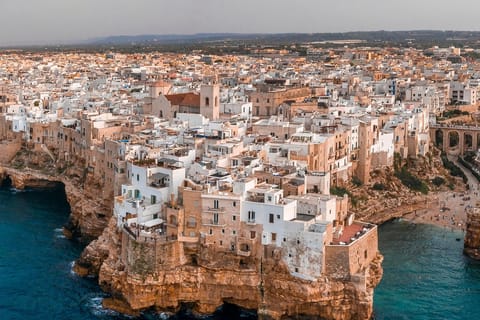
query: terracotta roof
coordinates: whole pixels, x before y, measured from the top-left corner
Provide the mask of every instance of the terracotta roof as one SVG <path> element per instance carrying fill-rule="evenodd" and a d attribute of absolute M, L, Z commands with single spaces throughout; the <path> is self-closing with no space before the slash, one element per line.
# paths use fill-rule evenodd
<path fill-rule="evenodd" d="M 158 81 L 153 82 L 152 81 L 151 86 L 158 87 L 168 87 L 172 85 L 170 84 L 169 83 L 162 80 L 158 80 Z"/>
<path fill-rule="evenodd" d="M 362 231 L 362 230 L 364 226 L 360 224 L 354 222 L 352 225 L 344 227 L 342 235 L 338 238 L 334 238 L 332 243 L 338 245 L 340 242 L 348 244 L 348 243 L 352 242 L 351 238 L 355 237 L 356 233 Z"/>
<path fill-rule="evenodd" d="M 169 95 L 164 96 L 169 100 L 172 105 L 185 106 L 191 106 L 200 107 L 200 96 L 199 94 L 191 93 L 183 93 L 179 94 L 175 94 Z"/>

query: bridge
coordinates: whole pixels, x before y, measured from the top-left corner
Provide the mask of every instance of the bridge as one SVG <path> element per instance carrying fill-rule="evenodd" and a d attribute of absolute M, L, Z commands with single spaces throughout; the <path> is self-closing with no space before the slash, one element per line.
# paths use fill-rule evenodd
<path fill-rule="evenodd" d="M 430 138 L 437 146 L 441 146 L 441 150 L 450 154 L 463 155 L 469 151 L 477 151 L 480 147 L 480 126 L 457 125 L 447 124 L 430 125 Z"/>

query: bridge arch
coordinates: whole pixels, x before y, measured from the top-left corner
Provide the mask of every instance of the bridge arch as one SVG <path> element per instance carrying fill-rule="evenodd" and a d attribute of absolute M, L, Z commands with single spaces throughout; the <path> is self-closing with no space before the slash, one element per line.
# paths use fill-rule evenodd
<path fill-rule="evenodd" d="M 459 132 L 454 130 L 448 132 L 448 148 L 450 149 L 455 148 L 459 146 L 460 138 Z"/>
<path fill-rule="evenodd" d="M 434 143 L 436 146 L 442 148 L 444 140 L 444 131 L 441 129 L 437 129 L 436 131 L 435 129 Z"/>
<path fill-rule="evenodd" d="M 463 147 L 464 151 L 472 151 L 473 149 L 473 138 L 472 133 L 468 132 L 465 132 L 464 135 L 464 140 L 463 138 L 464 143 Z"/>

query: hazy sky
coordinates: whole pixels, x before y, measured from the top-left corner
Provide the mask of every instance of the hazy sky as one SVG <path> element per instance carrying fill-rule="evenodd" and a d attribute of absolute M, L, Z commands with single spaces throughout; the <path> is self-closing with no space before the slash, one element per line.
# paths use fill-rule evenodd
<path fill-rule="evenodd" d="M 70 42 L 111 35 L 162 34 L 187 34 L 203 32 L 270 33 L 291 32 L 338 32 L 364 30 L 403 30 L 426 29 L 449 30 L 480 30 L 479 16 L 480 8 L 480 1 L 476 0 L 405 0 L 400 1 L 380 0 L 336 0 L 332 1 L 314 0 L 128 0 L 0 0 L 0 46 L 4 45 L 28 43 L 47 43 Z"/>

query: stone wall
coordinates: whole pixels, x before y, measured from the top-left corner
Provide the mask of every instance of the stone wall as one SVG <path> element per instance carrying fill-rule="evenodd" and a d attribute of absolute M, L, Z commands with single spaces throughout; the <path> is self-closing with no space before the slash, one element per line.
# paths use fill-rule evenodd
<path fill-rule="evenodd" d="M 356 285 L 354 281 L 344 280 L 337 280 L 323 276 L 312 281 L 292 276 L 281 259 L 281 255 L 274 252 L 274 247 L 265 247 L 264 256 L 247 258 L 225 253 L 213 252 L 209 247 L 198 247 L 204 256 L 214 255 L 214 259 L 202 260 L 160 266 L 153 272 L 135 272 L 119 262 L 121 246 L 115 244 L 115 224 L 111 223 L 107 231 L 109 237 L 102 240 L 104 245 L 110 243 L 109 256 L 100 267 L 99 282 L 103 289 L 111 293 L 113 297 L 105 302 L 109 307 L 136 315 L 141 310 L 153 307 L 158 311 L 177 312 L 183 304 L 188 303 L 195 313 L 208 314 L 213 312 L 224 303 L 231 303 L 246 309 L 258 310 L 258 319 L 298 319 L 304 317 L 311 319 L 369 319 L 372 313 L 373 289 L 378 283 L 381 276 L 381 255 L 376 253 L 364 275 L 364 282 L 368 284 L 362 288 Z M 145 260 L 143 256 L 152 250 L 152 244 L 134 244 L 130 242 L 130 250 L 138 255 L 129 261 Z M 173 247 L 181 244 L 171 244 L 172 251 L 163 253 L 179 257 Z M 240 259 L 252 259 L 246 266 L 240 263 Z M 121 235 L 123 241 L 132 241 L 129 235 Z"/>
<path fill-rule="evenodd" d="M 368 266 L 376 256 L 378 252 L 378 238 L 377 227 L 375 226 L 360 238 L 348 245 L 327 245 L 325 249 L 325 266 L 326 274 L 334 278 L 343 279 L 348 279 L 353 275 L 365 271 Z"/>
<path fill-rule="evenodd" d="M 0 144 L 0 164 L 5 164 L 10 163 L 10 162 L 21 148 L 21 143 L 22 142 L 13 140 L 11 141 L 2 141 Z"/>

